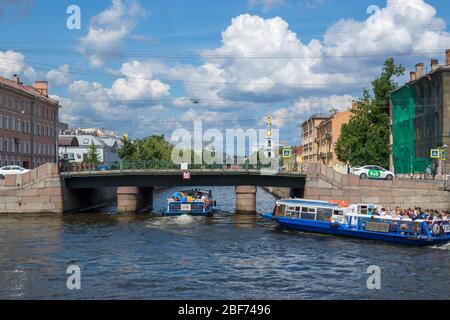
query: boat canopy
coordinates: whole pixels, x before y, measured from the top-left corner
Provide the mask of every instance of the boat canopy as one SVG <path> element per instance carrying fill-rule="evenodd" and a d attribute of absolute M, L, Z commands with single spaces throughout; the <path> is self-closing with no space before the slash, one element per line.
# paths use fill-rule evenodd
<path fill-rule="evenodd" d="M 326 201 L 315 200 L 301 199 L 282 199 L 284 200 L 279 200 L 277 201 L 277 205 L 298 206 L 303 206 L 301 205 L 308 206 L 324 207 L 333 208 L 337 208 L 339 204 L 331 203 L 330 203 Z"/>

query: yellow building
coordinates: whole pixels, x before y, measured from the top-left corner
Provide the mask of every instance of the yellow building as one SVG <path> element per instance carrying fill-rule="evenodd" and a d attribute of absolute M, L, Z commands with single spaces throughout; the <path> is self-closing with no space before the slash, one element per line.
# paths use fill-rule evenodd
<path fill-rule="evenodd" d="M 322 163 L 330 167 L 338 167 L 343 165 L 337 158 L 335 150 L 336 144 L 340 136 L 342 125 L 349 122 L 351 115 L 351 111 L 345 111 L 341 112 L 334 112 L 330 115 L 326 116 L 313 116 L 302 124 L 303 163 Z"/>

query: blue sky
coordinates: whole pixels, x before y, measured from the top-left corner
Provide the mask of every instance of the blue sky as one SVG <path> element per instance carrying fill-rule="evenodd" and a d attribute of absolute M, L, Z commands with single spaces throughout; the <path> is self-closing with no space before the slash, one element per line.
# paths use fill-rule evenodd
<path fill-rule="evenodd" d="M 446 24 L 450 19 L 449 1 L 397 0 L 384 1 L 366 0 L 235 0 L 231 1 L 131 0 L 66 1 L 36 0 L 2 0 L 0 6 L 0 75 L 9 77 L 18 72 L 26 84 L 38 79 L 48 79 L 51 93 L 62 103 L 61 119 L 76 127 L 98 126 L 139 137 L 160 133 L 168 135 L 177 127 L 191 128 L 193 119 L 202 119 L 206 127 L 223 128 L 260 128 L 265 115 L 270 111 L 280 131 L 281 140 L 292 145 L 300 142 L 299 123 L 314 113 L 326 112 L 332 107 L 343 110 L 348 107 L 378 73 L 384 60 L 391 55 L 409 70 L 419 61 L 428 66 L 430 58 L 435 57 L 443 63 L 445 48 L 450 48 L 450 35 Z M 82 30 L 68 30 L 66 8 L 73 3 L 81 8 Z M 376 10 L 367 13 L 369 6 L 379 6 Z M 198 99 L 200 103 L 194 105 L 190 99 Z"/>

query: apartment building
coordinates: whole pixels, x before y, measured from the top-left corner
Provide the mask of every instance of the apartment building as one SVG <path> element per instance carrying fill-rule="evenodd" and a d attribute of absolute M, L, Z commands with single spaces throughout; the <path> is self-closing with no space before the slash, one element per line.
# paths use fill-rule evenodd
<path fill-rule="evenodd" d="M 37 167 L 45 163 L 57 161 L 57 134 L 59 103 L 48 96 L 48 83 L 45 81 L 36 81 L 33 86 L 27 86 L 23 84 L 18 76 L 14 76 L 11 80 L 0 76 L 0 166 L 11 165 L 19 165 L 29 169 Z"/>
<path fill-rule="evenodd" d="M 303 163 L 322 163 L 330 167 L 338 167 L 343 164 L 337 159 L 335 148 L 337 142 L 340 136 L 342 125 L 349 122 L 351 115 L 351 111 L 337 112 L 333 110 L 330 114 L 324 115 L 314 115 L 302 124 L 302 157 Z"/>
<path fill-rule="evenodd" d="M 435 149 L 447 150 L 450 143 L 450 48 L 445 53 L 445 63 L 441 65 L 438 59 L 432 59 L 429 68 L 429 72 L 426 72 L 424 63 L 417 63 L 414 71 L 410 71 L 410 80 L 390 93 L 390 107 L 391 125 L 390 146 L 391 150 L 390 167 L 397 175 L 422 175 L 430 170 L 434 174 L 443 176 L 450 174 L 450 161 L 447 156 L 434 159 L 430 157 L 430 150 Z"/>
<path fill-rule="evenodd" d="M 316 141 L 317 145 L 319 163 L 320 162 L 330 167 L 333 167 L 341 163 L 338 159 L 335 151 L 336 143 L 340 137 L 342 125 L 348 123 L 352 114 L 351 111 L 345 111 L 341 112 L 335 112 L 327 119 L 321 122 L 317 127 L 317 139 Z"/>
<path fill-rule="evenodd" d="M 318 155 L 318 146 L 316 142 L 318 135 L 317 129 L 318 125 L 329 118 L 329 115 L 321 114 L 316 114 L 311 117 L 307 120 L 301 125 L 302 131 L 302 162 L 306 164 L 309 163 L 318 163 L 319 160 Z"/>

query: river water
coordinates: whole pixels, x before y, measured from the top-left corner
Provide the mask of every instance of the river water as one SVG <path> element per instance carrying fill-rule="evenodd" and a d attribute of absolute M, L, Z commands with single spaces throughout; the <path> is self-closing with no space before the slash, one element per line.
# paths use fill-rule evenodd
<path fill-rule="evenodd" d="M 234 214 L 234 188 L 211 188 L 221 211 L 212 218 L 162 217 L 154 213 L 135 215 L 116 215 L 114 205 L 93 213 L 82 213 L 58 216 L 50 215 L 28 216 L 14 215 L 0 216 L 0 299 L 7 299 L 395 299 L 448 299 L 450 295 L 450 246 L 425 248 L 405 247 L 370 241 L 281 231 L 272 223 L 255 216 L 239 216 Z M 68 290 L 66 268 L 71 265 L 78 265 L 81 271 L 81 290 Z M 367 289 L 367 268 L 373 264 L 381 268 L 381 290 Z M 257 196 L 258 212 L 271 211 L 276 199 L 260 188 Z M 155 211 L 164 211 L 166 196 L 177 190 L 155 190 Z"/>

